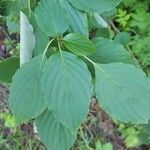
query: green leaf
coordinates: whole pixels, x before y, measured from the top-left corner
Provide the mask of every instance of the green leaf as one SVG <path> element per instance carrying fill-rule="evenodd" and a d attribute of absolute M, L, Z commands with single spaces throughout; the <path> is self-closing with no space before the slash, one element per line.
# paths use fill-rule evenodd
<path fill-rule="evenodd" d="M 40 29 L 37 24 L 35 18 L 34 14 L 31 10 L 30 15 L 30 21 L 34 29 L 35 43 L 34 51 L 33 52 L 34 56 L 38 56 L 39 54 L 43 53 L 48 43 L 50 38 L 49 37 L 49 36 Z"/>
<path fill-rule="evenodd" d="M 114 8 L 110 10 L 103 13 L 102 12 L 102 16 L 106 18 L 110 18 L 114 16 L 114 14 L 115 16 L 117 12 L 117 8 L 114 7 Z"/>
<path fill-rule="evenodd" d="M 57 53 L 51 56 L 49 60 L 45 66 L 44 73 L 42 79 L 42 87 L 48 107 L 50 110 L 52 109 L 58 120 L 67 126 L 74 132 L 76 131 L 86 116 L 88 111 L 88 106 L 89 106 L 92 94 L 92 79 L 87 67 L 84 62 L 79 59 L 79 58 L 72 54 L 67 52 L 63 52 L 62 54 L 63 58 L 62 60 L 60 53 Z"/>
<path fill-rule="evenodd" d="M 68 0 L 73 6 L 83 11 L 88 12 L 96 12 L 101 13 L 112 10 L 113 9 L 123 0 L 93 0 L 95 1 L 91 0 Z"/>
<path fill-rule="evenodd" d="M 113 145 L 110 143 L 105 143 L 107 144 L 103 144 L 103 146 L 102 150 L 113 150 Z"/>
<path fill-rule="evenodd" d="M 100 37 L 105 38 L 111 39 L 110 38 L 113 33 L 112 34 L 109 30 L 109 28 L 98 28 L 96 32 L 96 37 Z"/>
<path fill-rule="evenodd" d="M 9 16 L 7 15 L 11 16 L 9 15 L 16 16 L 18 17 L 20 12 L 20 10 L 27 8 L 28 8 L 28 1 L 22 0 L 1 0 L 0 3 L 0 13 L 3 17 L 3 15 L 5 16 Z"/>
<path fill-rule="evenodd" d="M 139 135 L 138 136 L 140 144 L 144 144 L 149 145 L 150 143 L 150 131 L 149 133 L 150 129 L 150 120 L 148 124 L 145 124 L 141 126 L 142 128 L 140 131 Z"/>
<path fill-rule="evenodd" d="M 19 33 L 20 29 L 20 27 L 19 22 L 12 21 L 11 17 L 6 17 L 6 24 L 8 28 L 8 30 L 10 34 L 15 33 Z"/>
<path fill-rule="evenodd" d="M 27 121 L 36 117 L 40 114 L 42 113 L 46 106 L 44 101 L 43 94 L 41 88 L 40 82 L 41 70 L 41 62 L 42 58 L 41 55 L 37 57 L 36 57 L 29 62 L 22 65 L 22 66 L 16 73 L 13 79 L 12 86 L 11 84 L 9 100 L 10 107 L 18 123 L 22 122 Z"/>
<path fill-rule="evenodd" d="M 23 0 L 12 0 L 12 4 L 11 2 L 7 8 L 7 11 L 9 11 L 11 16 L 19 17 L 20 11 L 27 9 L 28 9 L 28 1 L 26 0 L 27 1 Z"/>
<path fill-rule="evenodd" d="M 34 55 L 36 56 L 44 52 L 45 49 L 49 41 L 49 36 L 42 31 L 38 28 L 37 27 L 34 33 L 35 35 L 35 39 L 36 43 L 35 41 Z"/>
<path fill-rule="evenodd" d="M 13 75 L 14 75 L 16 71 L 19 67 L 19 58 L 10 58 L 5 60 L 1 62 L 0 63 L 0 81 L 4 82 L 11 83 Z"/>
<path fill-rule="evenodd" d="M 92 13 L 94 14 L 91 14 L 89 21 L 90 21 L 91 27 L 92 29 L 93 27 L 103 29 L 104 28 L 108 28 L 108 23 L 103 19 L 105 18 L 101 17 L 102 16 L 97 13 Z"/>
<path fill-rule="evenodd" d="M 36 119 L 36 126 L 40 137 L 43 142 L 47 147 L 50 150 L 69 150 L 69 149 L 73 143 L 75 138 L 74 137 L 74 136 L 67 127 L 66 127 L 58 121 L 56 119 L 52 113 L 48 110 L 46 110 L 37 118 Z"/>
<path fill-rule="evenodd" d="M 117 34 L 114 40 L 119 43 L 123 45 L 126 45 L 131 39 L 130 34 L 126 32 L 121 32 Z"/>
<path fill-rule="evenodd" d="M 97 63 L 101 63 L 105 64 L 109 63 L 118 62 L 130 63 L 132 62 L 132 58 L 127 50 L 120 44 L 116 42 L 115 42 L 112 40 L 100 38 L 96 38 L 98 39 L 94 40 L 94 43 L 96 47 L 96 52 L 93 54 L 89 56 L 91 60 L 92 60 Z"/>
<path fill-rule="evenodd" d="M 61 0 L 41 0 L 41 1 L 37 7 L 35 12 L 35 16 L 37 23 L 41 30 L 42 30 L 47 34 L 50 36 L 55 37 L 62 34 L 68 29 L 69 25 L 69 20 L 67 14 L 67 13 L 64 8 Z"/>
<path fill-rule="evenodd" d="M 9 15 L 9 12 L 7 12 L 7 7 L 10 6 L 8 5 L 13 3 L 12 0 L 6 0 L 8 1 L 4 0 L 1 0 L 0 3 L 0 14 L 1 16 L 5 16 Z"/>
<path fill-rule="evenodd" d="M 88 37 L 89 36 L 88 29 L 88 22 L 86 13 L 82 12 L 79 10 L 75 8 L 66 0 L 64 0 L 65 7 L 69 17 L 70 21 L 70 27 L 73 32 L 79 33 L 84 35 Z"/>
<path fill-rule="evenodd" d="M 100 140 L 96 141 L 95 145 L 96 149 L 97 150 L 102 150 L 102 144 Z"/>
<path fill-rule="evenodd" d="M 143 71 L 136 67 L 132 65 L 120 63 L 115 63 L 113 64 L 102 65 L 98 64 L 95 65 L 96 75 L 96 92 L 100 103 L 106 112 L 110 114 L 114 118 L 124 122 L 139 123 L 147 123 L 150 118 L 150 110 L 149 112 L 150 104 L 150 81 L 143 72 Z"/>
<path fill-rule="evenodd" d="M 84 36 L 77 33 L 71 33 L 67 35 L 66 35 L 63 40 L 63 42 L 66 47 L 67 48 L 72 52 L 78 55 L 87 55 L 91 54 L 95 52 L 95 47 L 93 43 L 87 38 Z"/>

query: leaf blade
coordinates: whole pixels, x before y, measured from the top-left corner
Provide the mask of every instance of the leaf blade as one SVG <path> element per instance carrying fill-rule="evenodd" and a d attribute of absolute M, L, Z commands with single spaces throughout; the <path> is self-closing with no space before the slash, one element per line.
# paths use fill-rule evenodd
<path fill-rule="evenodd" d="M 62 1 L 58 0 L 42 0 L 37 7 L 35 12 L 35 16 L 37 23 L 41 30 L 50 36 L 55 37 L 62 34 L 68 29 L 69 23 L 68 17 L 64 7 L 63 6 Z M 56 6 L 58 7 L 55 7 Z"/>
<path fill-rule="evenodd" d="M 61 57 L 59 53 L 55 54 L 56 55 L 51 56 L 45 67 L 44 72 L 42 79 L 42 87 L 49 110 L 53 110 L 53 112 L 58 120 L 67 126 L 72 130 L 70 131 L 76 132 L 76 131 L 87 114 L 90 101 L 92 93 L 92 80 L 89 72 L 85 64 L 78 58 L 74 55 L 70 53 L 66 52 L 63 52 L 64 62 L 63 62 Z M 63 110 L 61 109 L 62 107 L 63 105 Z"/>
<path fill-rule="evenodd" d="M 66 150 L 70 148 L 73 143 L 74 139 L 74 135 L 70 132 L 68 128 L 67 128 L 58 121 L 56 119 L 53 115 L 49 110 L 45 110 L 37 119 L 36 117 L 36 124 L 39 136 L 40 136 L 43 142 L 47 147 L 47 148 L 55 150 Z"/>
<path fill-rule="evenodd" d="M 37 28 L 34 33 L 35 34 L 35 38 L 36 42 L 35 43 L 34 54 L 35 56 L 39 55 L 44 52 L 44 50 L 46 47 L 49 41 L 49 37 L 46 35 L 48 34 L 46 34 L 38 28 Z"/>
<path fill-rule="evenodd" d="M 107 39 L 102 38 L 98 38 L 93 41 L 96 47 L 96 52 L 88 57 L 93 61 L 97 63 L 105 64 L 119 62 L 130 63 L 134 62 L 132 60 L 132 58 L 129 52 L 120 44 L 115 42 L 115 41 Z"/>
<path fill-rule="evenodd" d="M 22 65 L 22 67 L 18 70 L 13 78 L 13 80 L 12 84 L 10 88 L 9 103 L 11 109 L 18 123 L 20 123 L 26 121 L 27 121 L 36 117 L 41 113 L 43 112 L 43 111 L 46 107 L 44 100 L 42 91 L 40 85 L 40 79 L 39 74 L 41 70 L 40 69 L 41 62 L 42 58 L 41 55 L 37 57 L 36 57 L 29 62 Z"/>
<path fill-rule="evenodd" d="M 15 73 L 19 67 L 19 58 L 8 58 L 10 59 L 6 59 L 5 61 L 0 62 L 0 81 L 10 83 L 12 82 L 12 78 Z"/>
<path fill-rule="evenodd" d="M 95 66 L 96 72 L 96 90 L 99 101 L 106 112 L 107 112 L 112 116 L 121 121 L 125 122 L 129 122 L 137 124 L 142 123 L 147 123 L 150 117 L 149 106 L 150 108 L 150 102 L 148 101 L 150 98 L 149 91 L 150 93 L 150 87 L 149 89 L 150 82 L 148 78 L 146 78 L 146 75 L 138 68 L 132 65 L 120 63 L 113 63 L 115 64 L 111 64 L 103 65 L 97 64 L 97 66 Z"/>
<path fill-rule="evenodd" d="M 82 12 L 79 10 L 75 8 L 66 0 L 64 0 L 65 6 L 63 7 L 65 7 L 69 17 L 70 21 L 70 27 L 72 31 L 73 32 L 82 34 L 88 37 L 89 36 L 88 29 L 88 21 L 86 13 Z"/>
<path fill-rule="evenodd" d="M 87 55 L 91 54 L 95 52 L 95 47 L 93 43 L 87 38 L 86 37 L 76 33 L 71 33 L 67 35 L 63 38 L 63 42 L 66 47 L 67 48 L 72 52 L 78 55 Z"/>
<path fill-rule="evenodd" d="M 73 0 L 68 0 L 73 6 L 83 11 L 88 12 L 96 12 L 103 13 L 111 10 L 117 6 L 121 1 L 122 0 L 95 0 L 93 3 L 93 0 L 75 0 L 77 1 Z"/>

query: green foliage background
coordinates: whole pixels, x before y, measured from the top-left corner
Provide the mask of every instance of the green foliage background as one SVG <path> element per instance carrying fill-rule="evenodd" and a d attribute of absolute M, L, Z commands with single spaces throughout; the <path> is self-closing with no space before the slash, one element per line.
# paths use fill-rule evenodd
<path fill-rule="evenodd" d="M 150 43 L 149 45 L 150 37 L 150 12 L 150 5 L 149 0 L 123 0 L 123 1 L 122 5 L 118 8 L 117 17 L 116 15 L 115 20 L 118 24 L 118 27 L 120 30 L 129 32 L 132 36 L 131 35 L 131 40 L 128 44 L 130 47 L 134 55 L 142 66 L 145 71 L 149 74 L 150 72 Z"/>

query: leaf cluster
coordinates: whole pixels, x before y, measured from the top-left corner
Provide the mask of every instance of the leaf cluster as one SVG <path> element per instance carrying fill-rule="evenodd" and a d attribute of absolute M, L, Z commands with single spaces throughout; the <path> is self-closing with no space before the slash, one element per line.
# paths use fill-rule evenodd
<path fill-rule="evenodd" d="M 150 80 L 142 70 L 136 65 L 134 60 L 130 54 L 123 45 L 115 40 L 110 40 L 99 35 L 91 36 L 91 32 L 98 25 L 100 30 L 109 26 L 107 20 L 115 8 L 122 0 L 95 0 L 94 4 L 92 0 L 42 0 L 32 9 L 29 2 L 27 7 L 23 2 L 17 9 L 22 10 L 21 15 L 21 47 L 20 51 L 21 55 L 21 66 L 14 75 L 10 89 L 9 104 L 18 124 L 29 120 L 34 119 L 39 135 L 44 143 L 49 149 L 58 150 L 66 150 L 70 148 L 76 136 L 77 131 L 87 115 L 92 96 L 96 96 L 100 104 L 107 113 L 112 117 L 123 122 L 129 122 L 134 124 L 147 123 L 150 118 L 150 114 L 149 110 L 150 106 Z M 50 50 L 49 57 L 45 54 Z M 7 60 L 3 65 L 9 65 Z M 5 74 L 5 69 L 0 72 Z M 90 19 L 90 28 L 89 26 Z"/>

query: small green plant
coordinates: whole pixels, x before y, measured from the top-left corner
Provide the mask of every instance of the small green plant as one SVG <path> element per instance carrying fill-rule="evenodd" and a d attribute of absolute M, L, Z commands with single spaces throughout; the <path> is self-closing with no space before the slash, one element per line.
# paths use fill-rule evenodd
<path fill-rule="evenodd" d="M 0 113 L 0 118 L 5 121 L 4 122 L 5 127 L 10 128 L 15 128 L 16 126 L 16 124 L 14 116 L 13 116 L 8 113 Z"/>
<path fill-rule="evenodd" d="M 122 0 L 105 1 L 107 0 L 95 0 L 95 3 L 91 0 L 41 0 L 38 4 L 29 0 L 28 3 L 20 3 L 24 1 L 15 0 L 15 5 L 20 12 L 20 62 L 21 66 L 14 75 L 10 90 L 9 100 L 9 104 L 18 124 L 34 119 L 39 135 L 41 139 L 48 149 L 55 150 L 68 150 L 75 140 L 77 131 L 87 115 L 92 96 L 96 96 L 100 104 L 109 115 L 118 120 L 124 122 L 130 122 L 134 124 L 147 123 L 150 118 L 150 85 L 150 80 L 141 69 L 134 65 L 135 63 L 130 54 L 123 46 L 115 41 L 106 38 L 91 36 L 91 32 L 88 27 L 88 16 L 91 14 L 96 14 L 97 18 L 101 18 L 102 26 L 104 25 L 104 12 L 109 14 Z M 112 149 L 112 144 L 105 144 L 102 148 L 108 147 Z M 10 9 L 15 13 L 14 6 Z M 7 65 L 8 61 L 6 61 L 4 64 Z"/>
<path fill-rule="evenodd" d="M 140 1 L 142 0 L 123 0 L 123 2 L 121 6 L 122 7 L 118 9 L 117 17 L 115 18 L 115 22 L 118 22 L 119 27 L 118 28 L 122 30 L 120 31 L 127 31 L 131 33 L 129 34 L 133 36 L 132 37 L 128 44 L 131 49 L 133 54 L 137 59 L 144 70 L 148 75 L 150 71 L 149 63 L 150 65 L 150 50 L 149 52 L 150 46 L 149 42 L 150 38 L 150 22 L 148 18 L 150 18 L 149 9 L 149 7 L 150 5 L 148 0 Z M 125 19 L 126 17 L 127 19 L 130 14 L 130 19 L 128 20 Z M 123 27 L 122 25 L 124 22 L 125 26 Z M 118 12 L 122 11 L 121 12 L 121 13 Z"/>
<path fill-rule="evenodd" d="M 118 129 L 119 131 L 123 133 L 123 137 L 125 140 L 126 147 L 129 148 L 135 147 L 140 145 L 140 143 L 141 145 L 140 140 L 138 136 L 140 132 L 139 126 L 138 128 L 137 128 L 133 126 L 128 126 L 130 125 L 126 126 L 122 124 L 121 124 Z"/>
<path fill-rule="evenodd" d="M 118 12 L 116 17 L 117 17 L 115 21 L 118 22 L 121 27 L 126 27 L 126 26 L 128 23 L 130 18 L 130 14 L 129 13 L 128 15 L 126 10 L 118 9 Z"/>
<path fill-rule="evenodd" d="M 96 141 L 96 150 L 113 150 L 113 147 L 111 143 L 108 143 L 102 144 L 101 141 L 97 140 L 99 141 Z"/>

